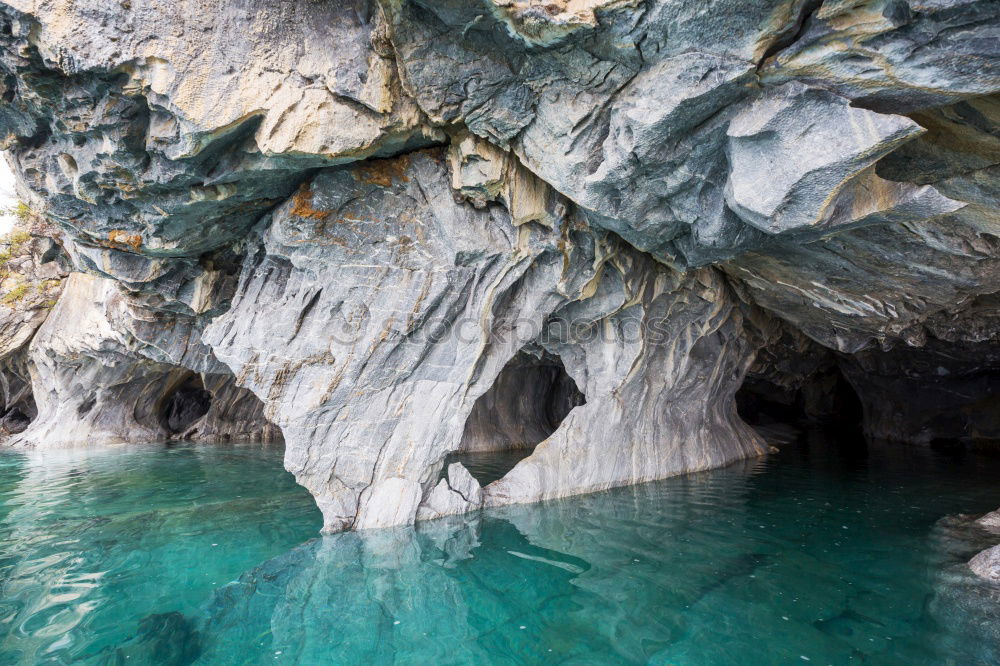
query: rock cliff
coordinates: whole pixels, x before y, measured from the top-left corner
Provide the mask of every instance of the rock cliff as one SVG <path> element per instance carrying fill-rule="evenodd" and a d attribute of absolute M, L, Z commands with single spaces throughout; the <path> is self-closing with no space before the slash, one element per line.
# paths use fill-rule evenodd
<path fill-rule="evenodd" d="M 1000 374 L 1000 212 L 1000 9 L 992 0 L 709 0 L 496 0 L 192 1 L 5 0 L 0 5 L 0 135 L 26 196 L 43 208 L 73 272 L 56 304 L 0 322 L 4 409 L 33 400 L 7 445 L 36 447 L 183 437 L 285 440 L 285 465 L 315 497 L 329 531 L 396 525 L 486 506 L 535 501 L 705 469 L 766 452 L 764 442 L 738 416 L 735 396 L 742 386 L 824 418 L 836 417 L 848 383 L 859 398 L 868 435 L 904 441 L 1000 441 L 1000 425 L 990 409 Z M 449 453 L 521 448 L 527 456 L 500 480 L 482 488 Z"/>

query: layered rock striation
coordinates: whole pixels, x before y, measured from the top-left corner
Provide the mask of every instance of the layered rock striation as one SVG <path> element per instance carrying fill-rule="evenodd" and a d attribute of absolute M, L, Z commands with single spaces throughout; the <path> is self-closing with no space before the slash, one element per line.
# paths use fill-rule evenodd
<path fill-rule="evenodd" d="M 7 0 L 0 7 L 3 144 L 26 192 L 58 227 L 73 273 L 52 311 L 26 324 L 3 381 L 31 387 L 38 417 L 6 442 L 19 446 L 132 441 L 172 437 L 285 439 L 285 465 L 315 497 L 329 531 L 401 524 L 479 508 L 559 497 L 714 467 L 766 452 L 765 442 L 737 414 L 736 395 L 745 382 L 819 418 L 838 414 L 845 385 L 857 392 L 867 434 L 912 442 L 1000 440 L 1000 424 L 990 417 L 1000 327 L 992 304 L 1000 287 L 1000 12 L 990 0 L 767 1 L 761 2 L 386 0 L 179 3 Z M 483 488 L 460 463 L 442 467 L 449 453 L 519 448 L 527 456 L 501 479 Z"/>

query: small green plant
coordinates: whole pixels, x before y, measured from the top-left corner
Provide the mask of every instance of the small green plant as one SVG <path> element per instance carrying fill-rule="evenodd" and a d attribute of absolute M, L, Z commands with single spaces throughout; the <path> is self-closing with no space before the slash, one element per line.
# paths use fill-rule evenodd
<path fill-rule="evenodd" d="M 27 283 L 21 283 L 12 288 L 8 293 L 3 296 L 2 301 L 4 305 L 11 305 L 18 302 L 23 299 L 28 292 L 30 288 Z"/>
<path fill-rule="evenodd" d="M 0 247 L 4 248 L 0 250 L 0 265 L 6 264 L 11 259 L 20 253 L 26 243 L 31 239 L 31 235 L 27 232 L 19 229 L 16 229 L 0 239 Z"/>
<path fill-rule="evenodd" d="M 20 249 L 25 244 L 30 240 L 31 236 L 27 231 L 16 229 L 7 235 L 4 241 L 16 251 Z"/>
<path fill-rule="evenodd" d="M 15 218 L 20 226 L 27 226 L 41 216 L 31 208 L 31 206 L 23 201 L 17 201 L 14 205 L 0 209 L 0 214 L 9 215 Z"/>
<path fill-rule="evenodd" d="M 21 223 L 26 223 L 32 220 L 35 215 L 34 211 L 24 201 L 18 201 L 11 212 Z"/>

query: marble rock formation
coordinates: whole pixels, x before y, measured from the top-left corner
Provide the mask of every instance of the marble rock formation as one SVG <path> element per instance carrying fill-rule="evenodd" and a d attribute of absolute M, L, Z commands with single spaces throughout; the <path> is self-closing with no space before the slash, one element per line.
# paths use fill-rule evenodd
<path fill-rule="evenodd" d="M 185 353 L 173 362 L 159 349 L 151 350 L 131 332 L 133 313 L 128 300 L 113 280 L 82 273 L 71 273 L 57 303 L 32 338 L 26 354 L 37 412 L 30 425 L 12 440 L 14 445 L 63 446 L 106 444 L 139 441 L 159 441 L 177 436 L 214 440 L 273 440 L 281 438 L 263 416 L 263 404 L 245 389 L 236 386 L 229 370 L 188 338 L 177 337 L 177 343 L 185 345 Z"/>
<path fill-rule="evenodd" d="M 513 360 L 557 358 L 585 399 L 514 473 L 484 492 L 488 502 L 531 501 L 715 466 L 763 451 L 759 440 L 735 415 L 734 396 L 753 350 L 747 314 L 718 271 L 706 268 L 682 274 L 659 264 L 614 238 L 593 231 L 561 205 L 551 226 L 531 222 L 516 226 L 504 206 L 475 207 L 454 200 L 445 152 L 437 149 L 322 172 L 272 214 L 257 250 L 249 257 L 230 309 L 209 324 L 202 338 L 245 385 L 261 396 L 286 438 L 286 466 L 316 497 L 329 529 L 384 526 L 413 520 L 427 495 L 429 505 L 470 503 L 471 494 L 457 491 L 453 503 L 432 499 L 444 455 L 460 449 L 474 408 Z M 527 411 L 547 408 L 549 397 L 540 395 Z M 544 389 L 559 392 L 552 380 L 544 380 Z M 616 453 L 609 457 L 606 443 L 613 438 Z M 502 415 L 478 417 L 500 423 Z"/>
<path fill-rule="evenodd" d="M 737 413 L 735 397 L 750 372 L 749 384 L 818 419 L 838 415 L 846 392 L 856 391 L 868 435 L 914 442 L 1000 440 L 1000 425 L 990 417 L 1000 333 L 994 301 L 1000 286 L 1000 12 L 993 0 L 794 0 L 678 2 L 671 0 L 392 0 L 112 3 L 105 0 L 2 0 L 0 9 L 0 135 L 23 188 L 58 228 L 75 271 L 57 305 L 25 332 L 18 361 L 3 368 L 4 383 L 29 376 L 39 416 L 9 443 L 32 447 L 186 436 L 285 439 L 285 465 L 316 498 L 328 531 L 394 525 L 490 506 L 554 498 L 714 467 L 765 452 L 765 444 Z M 443 468 L 449 453 L 517 449 L 526 455 L 505 477 L 483 488 L 460 463 Z"/>

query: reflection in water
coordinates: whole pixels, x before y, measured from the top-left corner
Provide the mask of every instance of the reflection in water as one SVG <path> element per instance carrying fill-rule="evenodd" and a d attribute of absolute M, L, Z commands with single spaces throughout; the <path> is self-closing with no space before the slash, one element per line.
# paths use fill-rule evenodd
<path fill-rule="evenodd" d="M 698 664 L 851 663 L 1000 663 L 1000 591 L 973 578 L 964 563 L 990 536 L 946 515 L 1000 507 L 1000 458 L 944 457 L 931 451 L 895 447 L 848 450 L 834 442 L 812 441 L 789 446 L 772 458 L 696 475 L 542 504 L 510 507 L 403 528 L 322 537 L 285 550 L 318 530 L 319 517 L 273 460 L 217 450 L 147 451 L 125 464 L 112 457 L 78 466 L 78 476 L 18 458 L 13 486 L 0 484 L 0 580 L 5 594 L 0 619 L 0 663 L 35 663 L 49 656 L 103 663 L 487 663 Z M 125 563 L 143 557 L 138 576 Z"/>
<path fill-rule="evenodd" d="M 1000 658 L 1000 597 L 969 574 L 963 563 L 979 545 L 968 535 L 944 535 L 935 523 L 943 513 L 1000 506 L 996 459 L 943 460 L 931 453 L 895 448 L 847 453 L 818 444 L 787 449 L 775 458 L 683 478 L 548 503 L 489 511 L 476 519 L 451 518 L 404 529 L 338 535 L 315 540 L 268 562 L 217 593 L 210 606 L 204 663 L 235 663 L 261 649 L 292 663 L 347 662 L 402 663 L 571 663 L 769 664 L 808 660 L 819 663 L 997 663 Z M 233 645 L 246 645 L 246 654 L 234 654 Z"/>

